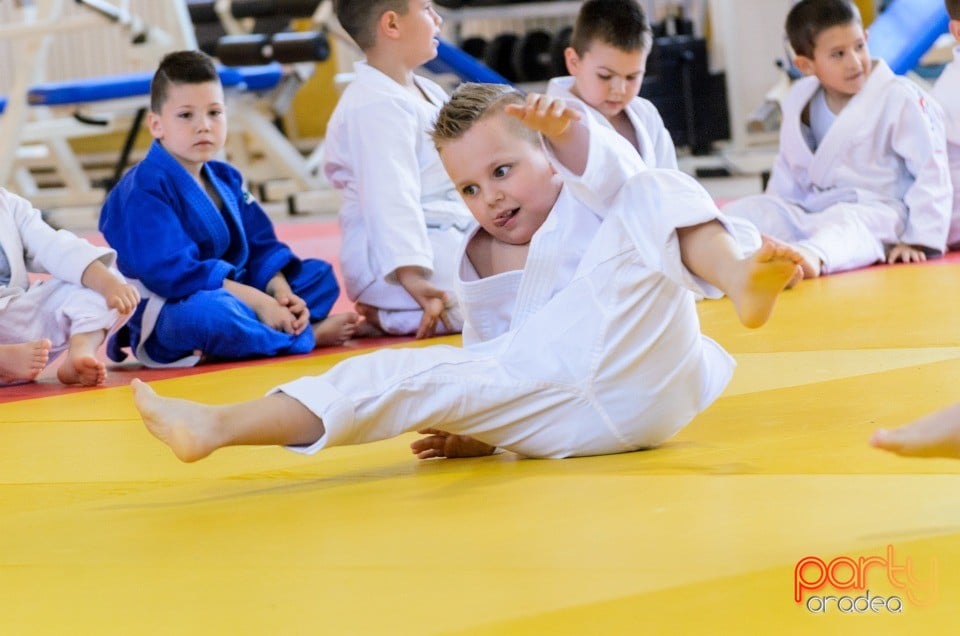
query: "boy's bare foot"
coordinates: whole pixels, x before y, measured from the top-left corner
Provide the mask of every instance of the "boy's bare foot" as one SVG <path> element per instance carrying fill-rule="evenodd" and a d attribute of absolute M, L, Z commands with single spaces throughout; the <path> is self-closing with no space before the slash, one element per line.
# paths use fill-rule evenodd
<path fill-rule="evenodd" d="M 346 313 L 329 315 L 324 319 L 312 325 L 313 334 L 316 347 L 341 345 L 356 335 L 360 318 L 356 313 Z"/>
<path fill-rule="evenodd" d="M 358 301 L 355 305 L 356 312 L 361 316 L 362 320 L 359 327 L 358 337 L 379 337 L 387 335 L 381 325 L 379 319 L 379 309 L 375 307 Z"/>
<path fill-rule="evenodd" d="M 98 386 L 105 383 L 107 375 L 105 364 L 92 355 L 77 355 L 69 351 L 67 357 L 57 370 L 57 377 L 64 384 L 79 384 L 83 386 Z"/>
<path fill-rule="evenodd" d="M 35 341 L 8 345 L 0 345 L 0 382 L 29 381 L 35 380 L 48 362 L 51 343 L 47 338 Z"/>
<path fill-rule="evenodd" d="M 923 417 L 910 424 L 893 430 L 879 429 L 873 433 L 870 442 L 872 446 L 903 456 L 918 457 L 937 457 L 960 458 L 960 402 L 940 411 Z"/>
<path fill-rule="evenodd" d="M 822 261 L 818 256 L 808 249 L 800 246 L 793 246 L 794 249 L 801 254 L 803 260 L 800 264 L 803 270 L 803 276 L 807 279 L 817 278 L 821 275 L 822 265 Z"/>
<path fill-rule="evenodd" d="M 150 386 L 138 379 L 134 379 L 130 384 L 134 394 L 134 402 L 148 430 L 157 438 L 169 446 L 176 456 L 183 462 L 194 462 L 207 456 L 218 447 L 215 435 L 218 419 L 215 407 L 179 399 L 159 396 Z"/>
<path fill-rule="evenodd" d="M 485 456 L 493 454 L 497 448 L 468 436 L 451 434 L 437 429 L 427 428 L 417 432 L 428 436 L 411 442 L 411 451 L 420 459 L 426 459 L 438 457 L 457 458 Z"/>
<path fill-rule="evenodd" d="M 765 238 L 760 248 L 742 261 L 742 272 L 740 281 L 727 292 L 734 304 L 741 322 L 749 328 L 757 328 L 766 323 L 769 318 L 779 294 L 794 277 L 803 257 L 796 249 L 784 243 Z"/>

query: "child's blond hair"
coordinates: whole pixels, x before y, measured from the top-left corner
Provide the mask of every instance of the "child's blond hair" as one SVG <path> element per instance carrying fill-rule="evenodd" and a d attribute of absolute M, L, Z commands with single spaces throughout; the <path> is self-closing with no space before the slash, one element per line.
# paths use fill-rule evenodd
<path fill-rule="evenodd" d="M 445 143 L 459 139 L 470 130 L 475 123 L 489 116 L 502 113 L 509 104 L 524 104 L 524 97 L 519 91 L 507 85 L 499 84 L 465 83 L 459 86 L 441 109 L 430 135 L 439 152 Z M 515 126 L 517 136 L 534 143 L 539 143 L 539 137 L 537 133 L 512 117 L 507 117 Z"/>

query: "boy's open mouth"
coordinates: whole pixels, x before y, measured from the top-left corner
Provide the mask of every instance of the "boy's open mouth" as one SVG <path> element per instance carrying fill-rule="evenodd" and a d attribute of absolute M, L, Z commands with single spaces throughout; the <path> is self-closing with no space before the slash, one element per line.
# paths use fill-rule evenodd
<path fill-rule="evenodd" d="M 503 226 L 519 212 L 519 208 L 513 208 L 515 209 L 508 210 L 501 213 L 494 219 L 495 224 L 499 227 Z"/>

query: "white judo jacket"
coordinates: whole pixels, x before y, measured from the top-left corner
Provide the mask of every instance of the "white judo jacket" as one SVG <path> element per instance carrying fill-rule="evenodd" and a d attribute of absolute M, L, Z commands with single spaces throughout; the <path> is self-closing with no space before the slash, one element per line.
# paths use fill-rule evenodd
<path fill-rule="evenodd" d="M 886 206 L 896 211 L 903 222 L 900 242 L 925 247 L 940 253 L 945 250 L 953 193 L 948 166 L 942 113 L 938 105 L 922 90 L 907 79 L 896 76 L 884 61 L 875 59 L 873 69 L 866 83 L 841 112 L 815 151 L 810 148 L 802 130 L 801 114 L 821 85 L 814 75 L 796 82 L 782 105 L 783 121 L 780 133 L 780 148 L 766 193 L 778 196 L 811 212 L 819 212 L 839 202 Z"/>

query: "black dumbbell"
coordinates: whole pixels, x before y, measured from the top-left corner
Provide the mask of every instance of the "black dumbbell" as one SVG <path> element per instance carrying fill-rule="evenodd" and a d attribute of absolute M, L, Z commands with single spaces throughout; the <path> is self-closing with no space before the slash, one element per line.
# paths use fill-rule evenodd
<path fill-rule="evenodd" d="M 552 75 L 553 66 L 551 56 L 551 51 L 553 36 L 545 30 L 537 29 L 526 33 L 519 41 L 513 50 L 513 66 L 519 82 L 534 82 L 548 80 Z"/>
<path fill-rule="evenodd" d="M 514 48 L 518 45 L 519 37 L 514 33 L 500 33 L 488 43 L 484 56 L 485 64 L 511 82 L 517 82 L 518 78 L 513 65 Z"/>
<path fill-rule="evenodd" d="M 565 26 L 559 30 L 555 36 L 551 47 L 552 75 L 555 77 L 570 75 L 566 66 L 565 51 L 570 45 L 572 36 L 573 26 Z"/>
<path fill-rule="evenodd" d="M 484 38 L 480 37 L 470 37 L 462 40 L 460 47 L 462 50 L 478 60 L 484 60 L 485 55 L 488 44 Z"/>

